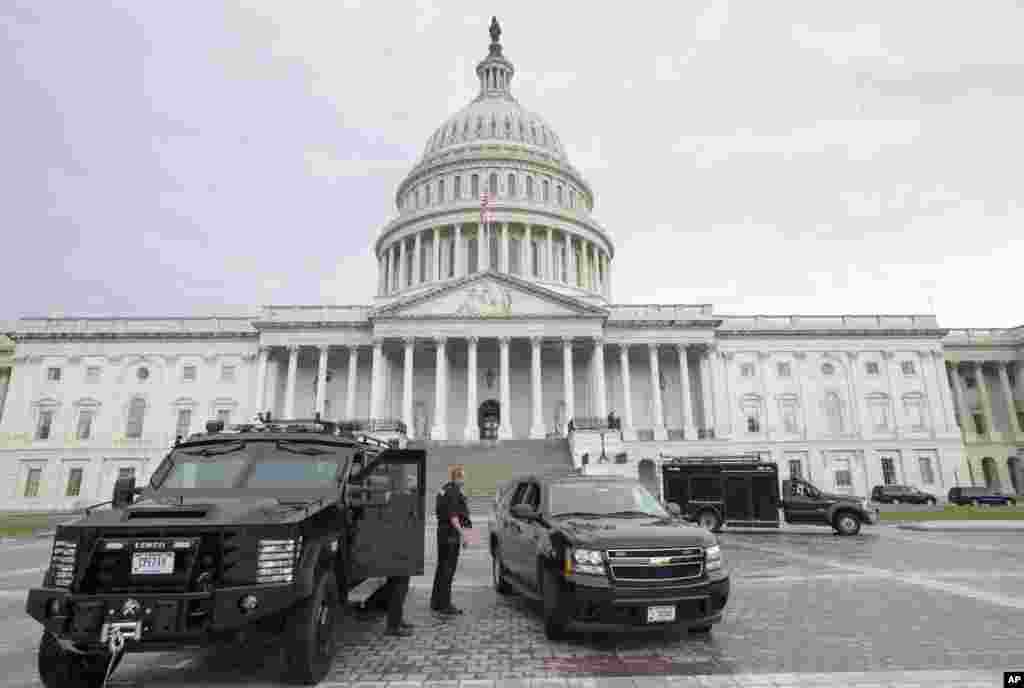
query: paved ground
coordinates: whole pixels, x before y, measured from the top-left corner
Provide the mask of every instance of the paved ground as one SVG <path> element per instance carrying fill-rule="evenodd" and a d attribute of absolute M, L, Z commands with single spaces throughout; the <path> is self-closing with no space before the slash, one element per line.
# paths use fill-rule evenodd
<path fill-rule="evenodd" d="M 565 642 L 547 643 L 535 608 L 517 598 L 500 598 L 489 589 L 489 559 L 482 547 L 466 552 L 457 573 L 456 601 L 467 613 L 451 622 L 433 619 L 426 608 L 433 563 L 428 561 L 428 576 L 416 580 L 407 605 L 407 619 L 418 626 L 412 639 L 382 638 L 382 620 L 350 618 L 329 684 L 368 688 L 438 682 L 437 688 L 486 688 L 503 684 L 534 688 L 662 688 L 672 686 L 1002 686 L 1002 671 L 1024 668 L 1024 533 L 928 533 L 878 525 L 856 538 L 838 538 L 826 529 L 809 528 L 767 533 L 725 533 L 720 537 L 733 579 L 733 594 L 724 620 L 708 638 L 672 632 L 574 636 Z M 277 655 L 270 646 L 202 655 L 168 654 L 133 656 L 127 660 L 111 684 L 169 688 L 186 685 L 262 687 L 279 684 Z M 39 685 L 34 672 L 39 628 L 23 611 L 25 589 L 39 581 L 48 553 L 48 541 L 0 544 L 0 687 Z"/>

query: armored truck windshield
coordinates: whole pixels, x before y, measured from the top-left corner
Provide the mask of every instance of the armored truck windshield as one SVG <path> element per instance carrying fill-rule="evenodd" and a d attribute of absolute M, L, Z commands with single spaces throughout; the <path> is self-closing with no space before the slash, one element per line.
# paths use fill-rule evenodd
<path fill-rule="evenodd" d="M 267 488 L 290 489 L 316 489 L 337 487 L 353 451 L 346 448 L 310 442 L 255 440 L 246 442 L 183 448 L 172 452 L 154 476 L 152 486 L 159 490 L 216 489 L 263 489 Z"/>
<path fill-rule="evenodd" d="M 579 481 L 551 485 L 549 511 L 555 517 L 568 515 L 575 516 L 582 515 L 626 517 L 651 517 L 666 518 L 670 516 L 654 496 L 644 486 L 625 483 Z"/>

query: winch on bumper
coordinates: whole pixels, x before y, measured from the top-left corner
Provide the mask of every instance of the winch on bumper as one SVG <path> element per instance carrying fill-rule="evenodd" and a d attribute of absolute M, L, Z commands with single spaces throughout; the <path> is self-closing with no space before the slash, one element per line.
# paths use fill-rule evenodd
<path fill-rule="evenodd" d="M 105 647 L 112 631 L 117 628 L 127 642 L 127 650 L 144 650 L 148 648 L 171 647 L 203 642 L 215 637 L 232 635 L 291 607 L 296 599 L 294 584 L 277 584 L 224 588 L 210 592 L 178 593 L 136 593 L 76 594 L 61 588 L 38 588 L 30 590 L 26 605 L 27 613 L 42 624 L 48 632 L 83 649 Z"/>
<path fill-rule="evenodd" d="M 667 587 L 643 587 L 625 586 L 592 576 L 573 575 L 566 578 L 568 601 L 564 610 L 574 623 L 590 626 L 657 626 L 672 625 L 698 627 L 720 622 L 730 593 L 730 580 L 727 575 L 686 584 Z"/>

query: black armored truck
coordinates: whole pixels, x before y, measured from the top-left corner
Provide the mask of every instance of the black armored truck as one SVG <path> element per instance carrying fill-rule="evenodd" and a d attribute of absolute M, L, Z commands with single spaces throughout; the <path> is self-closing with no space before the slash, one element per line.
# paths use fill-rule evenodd
<path fill-rule="evenodd" d="M 424 574 L 425 451 L 401 449 L 376 437 L 356 435 L 337 424 L 316 419 L 271 421 L 269 414 L 256 423 L 225 428 L 218 420 L 207 424 L 207 430 L 177 444 L 156 468 L 146 488 L 136 488 L 133 480 L 117 482 L 112 501 L 87 510 L 85 517 L 56 529 L 50 564 L 41 586 L 29 591 L 26 612 L 44 626 L 38 657 L 39 674 L 46 688 L 102 686 L 126 652 L 165 651 L 257 637 L 263 631 L 281 637 L 286 677 L 291 683 L 316 684 L 326 676 L 334 659 L 336 626 L 350 590 L 370 578 Z"/>
<path fill-rule="evenodd" d="M 856 535 L 863 524 L 872 524 L 878 522 L 878 511 L 861 497 L 823 492 L 807 481 L 796 477 L 781 482 L 781 496 L 777 464 L 761 460 L 757 455 L 676 457 L 662 463 L 664 499 L 668 502 L 677 504 L 684 517 L 714 532 L 720 532 L 723 526 L 751 528 L 778 528 L 780 524 L 780 510 L 787 523 L 831 526 L 839 535 Z"/>

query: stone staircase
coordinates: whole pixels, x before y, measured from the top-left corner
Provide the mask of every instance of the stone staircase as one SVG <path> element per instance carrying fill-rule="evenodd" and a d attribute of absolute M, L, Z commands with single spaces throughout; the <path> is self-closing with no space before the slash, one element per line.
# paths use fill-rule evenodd
<path fill-rule="evenodd" d="M 567 439 L 484 441 L 475 442 L 422 440 L 409 442 L 408 447 L 425 449 L 427 453 L 427 469 L 426 484 L 428 496 L 433 494 L 447 479 L 449 465 L 462 464 L 466 471 L 465 492 L 469 498 L 471 509 L 474 513 L 490 511 L 498 485 L 519 475 L 533 472 L 544 473 L 571 470 L 572 462 Z"/>

